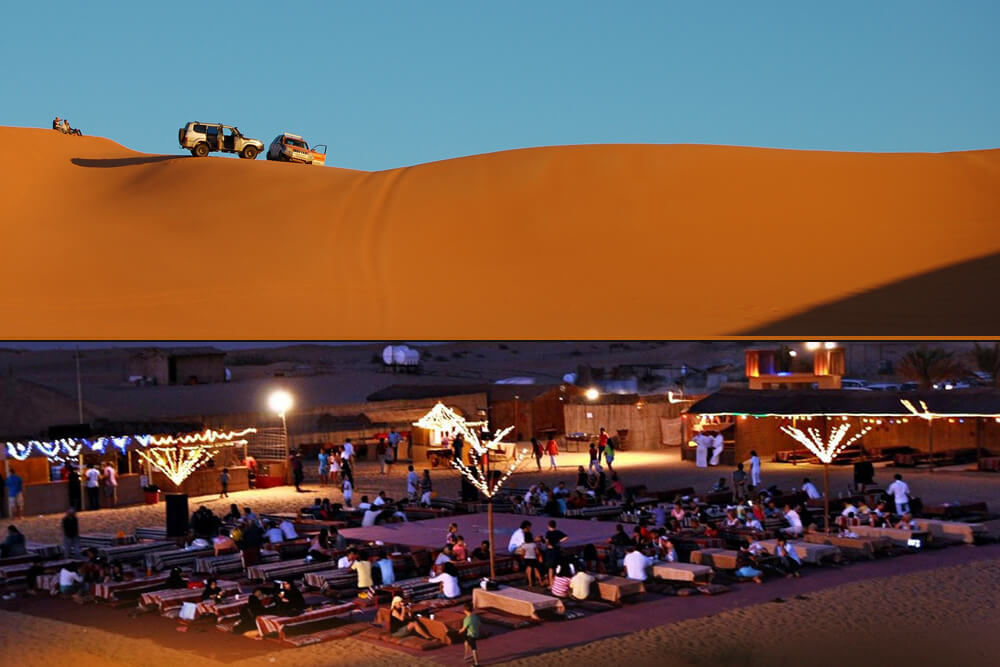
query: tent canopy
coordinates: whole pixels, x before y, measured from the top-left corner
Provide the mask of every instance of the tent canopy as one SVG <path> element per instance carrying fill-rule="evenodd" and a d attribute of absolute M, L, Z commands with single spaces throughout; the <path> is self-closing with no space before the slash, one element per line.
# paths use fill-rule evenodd
<path fill-rule="evenodd" d="M 913 415 L 901 401 L 908 400 L 920 411 L 922 400 L 932 414 L 947 417 L 1000 417 L 1000 389 L 977 389 L 937 391 L 888 392 L 847 390 L 769 390 L 723 389 L 692 404 L 686 412 L 693 414 L 718 415 L 738 415 L 790 417 L 831 416 L 900 416 L 904 417 Z"/>

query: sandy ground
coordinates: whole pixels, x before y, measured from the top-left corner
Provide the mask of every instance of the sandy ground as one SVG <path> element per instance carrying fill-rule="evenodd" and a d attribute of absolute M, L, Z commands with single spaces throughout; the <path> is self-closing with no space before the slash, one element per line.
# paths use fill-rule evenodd
<path fill-rule="evenodd" d="M 508 663 L 517 666 L 574 667 L 622 663 L 679 667 L 809 664 L 814 667 L 859 664 L 927 665 L 940 664 L 971 666 L 995 664 L 995 638 L 1000 626 L 996 588 L 1000 578 L 1000 560 L 987 560 L 959 567 L 944 568 L 884 579 L 859 582 L 809 594 L 807 600 L 790 599 L 783 604 L 770 603 L 723 612 L 710 617 L 694 619 Z"/>
<path fill-rule="evenodd" d="M 645 484 L 652 490 L 690 486 L 699 491 L 707 491 L 720 475 L 729 475 L 729 469 L 697 468 L 690 462 L 680 461 L 677 450 L 649 452 L 620 452 L 615 458 L 615 467 L 626 485 Z M 926 504 L 963 500 L 986 500 L 994 513 L 1000 510 L 1000 476 L 994 473 L 902 470 L 915 496 L 922 498 Z M 258 512 L 286 512 L 310 505 L 315 497 L 327 497 L 336 502 L 342 501 L 342 492 L 332 486 L 322 487 L 307 475 L 304 493 L 296 493 L 292 487 L 233 492 L 230 499 L 220 499 L 216 496 L 194 497 L 188 500 L 192 511 L 202 504 L 221 514 L 228 512 L 229 504 L 248 505 Z M 139 505 L 80 513 L 81 532 L 132 532 L 135 527 L 165 525 L 165 505 Z M 577 465 L 587 465 L 586 453 L 565 453 L 559 456 L 559 470 L 549 471 L 544 460 L 542 473 L 536 470 L 532 459 L 525 463 L 507 482 L 508 487 L 524 488 L 537 481 L 544 481 L 551 486 L 561 480 L 572 486 L 575 482 Z M 378 464 L 364 462 L 356 465 L 355 502 L 365 494 L 373 496 L 383 488 L 389 497 L 400 497 L 405 494 L 406 463 L 395 464 L 388 475 L 380 475 Z M 817 466 L 764 463 L 762 476 L 765 484 L 777 484 L 783 488 L 800 485 L 804 476 L 809 476 L 821 486 L 822 468 Z M 17 523 L 31 541 L 46 542 L 61 540 L 60 515 L 34 515 Z M 451 468 L 430 468 L 436 492 L 445 497 L 456 497 L 461 489 L 458 474 Z M 840 488 L 846 491 L 852 477 L 851 468 L 831 471 L 831 488 L 835 496 Z M 893 468 L 877 468 L 875 479 L 885 485 L 892 480 Z M 306 473 L 315 474 L 314 466 L 308 464 Z M 424 469 L 418 462 L 417 471 Z"/>
<path fill-rule="evenodd" d="M 606 145 L 543 147 L 479 155 L 371 173 L 244 160 L 143 155 L 100 137 L 69 137 L 49 130 L 0 127 L 0 144 L 32 146 L 32 150 L 2 168 L 5 213 L 13 220 L 4 243 L 15 250 L 0 267 L 0 335 L 10 338 L 107 339 L 281 339 L 414 340 L 471 339 L 702 338 L 737 335 L 816 307 L 1000 252 L 1000 238 L 994 233 L 1000 204 L 1000 150 L 926 154 L 872 154 L 690 145 Z M 995 261 L 942 277 L 936 291 L 893 292 L 837 317 L 838 325 L 853 335 L 982 335 L 996 333 L 996 310 L 980 307 L 998 273 Z M 768 335 L 815 336 L 825 319 L 814 316 Z M 149 270 L 100 271 L 138 256 Z M 202 197 L 205 182 L 216 186 Z"/>

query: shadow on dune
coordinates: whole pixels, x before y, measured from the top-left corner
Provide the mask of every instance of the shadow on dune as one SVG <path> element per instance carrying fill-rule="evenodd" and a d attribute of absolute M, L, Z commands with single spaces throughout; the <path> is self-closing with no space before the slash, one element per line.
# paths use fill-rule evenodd
<path fill-rule="evenodd" d="M 161 162 L 178 159 L 183 159 L 190 156 L 149 156 L 147 157 L 123 158 L 93 159 L 83 158 L 72 158 L 71 161 L 74 165 L 85 167 L 98 168 L 107 168 L 131 166 Z"/>
<path fill-rule="evenodd" d="M 1000 309 L 997 304 L 1000 281 L 1000 252 L 903 280 L 834 302 L 814 307 L 806 311 L 734 334 L 760 336 L 884 336 L 1000 336 Z"/>

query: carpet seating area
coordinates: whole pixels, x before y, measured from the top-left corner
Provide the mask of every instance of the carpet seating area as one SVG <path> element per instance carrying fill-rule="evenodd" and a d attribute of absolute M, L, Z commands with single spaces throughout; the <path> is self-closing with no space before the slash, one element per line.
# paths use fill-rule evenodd
<path fill-rule="evenodd" d="M 343 604 L 329 605 L 309 610 L 297 616 L 286 617 L 271 615 L 262 615 L 257 618 L 257 627 L 262 637 L 276 636 L 282 640 L 291 635 L 298 634 L 303 634 L 313 630 L 326 629 L 322 626 L 331 626 L 331 621 L 348 619 L 356 608 L 352 602 Z"/>
<path fill-rule="evenodd" d="M 200 558 L 196 558 L 194 569 L 195 573 L 217 576 L 223 574 L 233 574 L 244 570 L 242 553 L 238 553 Z M 278 562 L 279 558 L 278 553 L 261 551 L 260 560 L 262 564 Z"/>
<path fill-rule="evenodd" d="M 79 535 L 79 541 L 81 549 L 92 547 L 96 548 L 119 545 L 135 544 L 139 539 L 134 535 L 124 535 L 120 536 L 110 533 L 90 533 Z"/>
<path fill-rule="evenodd" d="M 146 556 L 152 553 L 176 549 L 175 541 L 143 541 L 127 545 L 98 547 L 98 553 L 110 563 L 130 563 L 144 561 Z"/>
<path fill-rule="evenodd" d="M 190 602 L 197 603 L 201 601 L 202 588 L 186 588 L 184 589 L 164 589 L 146 592 L 139 597 L 139 607 L 146 610 L 156 610 L 161 613 L 171 610 L 180 608 L 184 602 Z M 228 595 L 232 595 L 240 590 L 237 582 L 226 580 L 218 580 L 219 587 Z"/>
<path fill-rule="evenodd" d="M 246 577 L 253 581 L 272 581 L 276 579 L 297 579 L 309 572 L 329 569 L 330 562 L 310 561 L 304 559 L 298 559 L 273 562 L 250 566 L 246 568 Z"/>

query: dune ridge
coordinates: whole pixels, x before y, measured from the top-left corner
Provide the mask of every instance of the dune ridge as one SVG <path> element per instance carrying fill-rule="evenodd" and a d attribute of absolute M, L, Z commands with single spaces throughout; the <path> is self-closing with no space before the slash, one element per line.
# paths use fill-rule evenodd
<path fill-rule="evenodd" d="M 1000 149 L 933 154 L 869 154 L 690 145 L 594 145 L 520 149 L 374 172 L 218 158 L 149 155 L 135 152 L 104 138 L 65 136 L 49 130 L 0 127 L 3 145 L 32 147 L 1 166 L 6 259 L 0 266 L 0 335 L 9 338 L 410 338 L 714 338 L 764 330 L 771 336 L 821 335 L 832 321 L 860 335 L 919 335 L 934 311 L 961 290 L 972 304 L 989 298 L 996 262 L 970 282 L 933 289 L 888 290 L 889 299 L 914 303 L 912 308 L 850 307 L 851 298 L 1000 253 Z M 935 322 L 934 335 L 966 335 L 960 311 L 948 322 Z M 1000 333 L 1000 317 L 979 312 L 981 335 Z"/>

